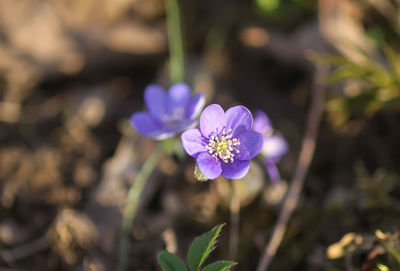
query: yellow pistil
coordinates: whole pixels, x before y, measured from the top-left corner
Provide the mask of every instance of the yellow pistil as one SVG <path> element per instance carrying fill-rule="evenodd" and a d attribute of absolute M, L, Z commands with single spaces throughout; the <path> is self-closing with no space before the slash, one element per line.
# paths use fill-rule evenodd
<path fill-rule="evenodd" d="M 211 137 L 207 146 L 208 152 L 214 157 L 217 159 L 219 158 L 226 163 L 231 162 L 231 164 L 234 160 L 234 155 L 240 153 L 240 152 L 237 148 L 237 146 L 241 144 L 237 138 L 232 138 L 231 129 L 230 129 L 226 131 L 225 130 L 218 136 L 211 136 Z"/>

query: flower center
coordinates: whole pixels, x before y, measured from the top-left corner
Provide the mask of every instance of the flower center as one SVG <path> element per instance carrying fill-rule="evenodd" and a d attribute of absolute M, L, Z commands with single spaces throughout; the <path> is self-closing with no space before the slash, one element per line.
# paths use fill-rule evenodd
<path fill-rule="evenodd" d="M 175 126 L 175 125 L 180 123 L 183 119 L 184 121 L 185 109 L 182 107 L 176 107 L 178 108 L 174 108 L 170 114 L 163 115 L 161 119 L 163 123 L 167 124 L 169 126 Z"/>
<path fill-rule="evenodd" d="M 232 129 L 225 131 L 224 129 L 219 136 L 210 136 L 207 147 L 209 153 L 217 159 L 219 158 L 226 163 L 234 161 L 234 155 L 240 153 L 236 146 L 240 145 L 239 139 L 233 137 L 231 133 Z"/>

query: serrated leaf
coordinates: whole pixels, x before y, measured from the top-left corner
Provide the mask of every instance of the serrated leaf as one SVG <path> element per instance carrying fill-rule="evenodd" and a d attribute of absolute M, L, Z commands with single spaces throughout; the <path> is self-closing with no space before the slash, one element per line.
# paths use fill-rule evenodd
<path fill-rule="evenodd" d="M 191 245 L 187 256 L 187 260 L 189 267 L 191 271 L 198 271 L 201 267 L 204 262 L 209 255 L 215 248 L 216 240 L 224 224 L 216 226 L 210 231 L 194 239 Z"/>
<path fill-rule="evenodd" d="M 164 271 L 187 271 L 187 269 L 183 261 L 177 256 L 165 250 L 162 251 L 157 254 L 157 260 L 159 264 L 160 264 Z"/>
<path fill-rule="evenodd" d="M 215 262 L 206 266 L 202 271 L 225 271 L 229 270 L 232 266 L 236 265 L 238 263 L 231 261 L 219 261 Z"/>

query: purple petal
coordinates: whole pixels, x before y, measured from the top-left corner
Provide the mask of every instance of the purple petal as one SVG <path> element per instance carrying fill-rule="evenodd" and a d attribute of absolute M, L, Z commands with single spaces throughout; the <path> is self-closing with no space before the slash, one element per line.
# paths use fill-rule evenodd
<path fill-rule="evenodd" d="M 195 128 L 197 124 L 197 121 L 195 120 L 183 120 L 179 122 L 172 126 L 169 126 L 168 129 L 169 131 L 177 133 L 181 132 L 181 131 L 193 128 Z"/>
<path fill-rule="evenodd" d="M 161 126 L 158 122 L 154 120 L 150 114 L 146 112 L 139 112 L 134 114 L 133 114 L 130 119 L 131 123 L 136 130 L 147 137 L 148 137 L 159 140 L 167 138 L 173 136 L 173 134 L 163 130 Z"/>
<path fill-rule="evenodd" d="M 253 126 L 253 130 L 260 133 L 264 135 L 270 134 L 272 130 L 272 125 L 270 120 L 264 112 L 260 110 L 257 110 L 255 114 L 254 122 Z"/>
<path fill-rule="evenodd" d="M 239 179 L 244 177 L 247 173 L 250 167 L 250 161 L 243 161 L 235 160 L 232 164 L 231 162 L 225 163 L 221 163 L 222 165 L 222 174 L 225 178 L 230 179 Z"/>
<path fill-rule="evenodd" d="M 237 154 L 235 154 L 235 158 L 239 160 L 249 160 L 253 158 L 258 154 L 259 154 L 263 146 L 263 138 L 261 134 L 257 132 L 251 131 L 247 132 L 242 133 L 236 137 L 240 143 L 241 144 L 237 146 L 237 149 L 241 152 Z"/>
<path fill-rule="evenodd" d="M 152 132 L 153 131 L 158 130 L 160 129 L 160 125 L 151 117 L 149 113 L 141 111 L 136 113 L 132 115 L 130 121 L 134 128 L 138 131 L 142 133 Z"/>
<path fill-rule="evenodd" d="M 279 158 L 287 152 L 289 148 L 288 145 L 287 141 L 282 137 L 277 135 L 272 135 L 274 136 L 266 137 L 264 140 L 264 144 L 262 150 L 263 155 L 267 157 L 269 159 L 275 159 L 279 160 Z"/>
<path fill-rule="evenodd" d="M 251 113 L 246 107 L 242 106 L 236 106 L 227 110 L 226 114 L 227 122 L 227 128 L 232 129 L 232 133 L 234 137 L 235 136 L 242 132 L 246 131 L 250 131 L 253 124 L 253 119 Z"/>
<path fill-rule="evenodd" d="M 153 139 L 158 140 L 162 140 L 173 137 L 177 134 L 174 132 L 166 131 L 161 129 L 152 133 L 145 134 L 145 136 L 146 136 Z"/>
<path fill-rule="evenodd" d="M 217 104 L 213 104 L 208 106 L 203 110 L 203 111 L 200 117 L 200 129 L 203 135 L 208 138 L 209 137 L 213 134 L 219 134 L 226 126 L 226 117 L 224 112 L 222 108 Z"/>
<path fill-rule="evenodd" d="M 203 93 L 199 93 L 194 96 L 195 97 L 190 98 L 190 99 L 187 105 L 186 104 L 185 117 L 188 119 L 193 119 L 197 117 L 197 116 L 201 111 L 205 104 L 205 96 Z"/>
<path fill-rule="evenodd" d="M 160 86 L 156 85 L 148 85 L 145 90 L 144 97 L 145 103 L 151 115 L 155 118 L 161 121 L 163 116 L 167 113 L 167 107 L 166 109 L 167 99 L 167 95 L 165 91 Z"/>
<path fill-rule="evenodd" d="M 169 112 L 172 112 L 174 108 L 180 107 L 183 108 L 187 104 L 189 100 L 191 95 L 191 91 L 189 87 L 184 83 L 178 83 L 171 86 L 168 93 L 168 99 L 167 104 L 168 102 L 168 108 Z"/>
<path fill-rule="evenodd" d="M 214 179 L 218 177 L 221 173 L 222 172 L 221 163 L 220 161 L 213 157 L 208 153 L 206 152 L 201 152 L 203 153 L 199 153 L 196 159 L 197 164 L 199 168 L 203 175 L 209 179 Z"/>
<path fill-rule="evenodd" d="M 191 129 L 186 131 L 181 135 L 181 142 L 183 147 L 187 153 L 191 156 L 195 157 L 198 153 L 203 152 L 207 152 L 207 148 L 205 146 L 203 137 L 199 129 Z"/>
<path fill-rule="evenodd" d="M 279 171 L 275 163 L 273 163 L 265 162 L 265 167 L 267 171 L 271 181 L 274 183 L 278 182 L 281 178 L 279 172 Z"/>

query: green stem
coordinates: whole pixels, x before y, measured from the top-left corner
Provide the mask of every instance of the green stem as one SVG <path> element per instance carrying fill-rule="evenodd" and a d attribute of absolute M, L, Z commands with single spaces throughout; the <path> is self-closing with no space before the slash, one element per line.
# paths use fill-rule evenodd
<path fill-rule="evenodd" d="M 159 144 L 144 164 L 141 170 L 137 176 L 134 183 L 129 190 L 125 207 L 123 214 L 122 228 L 120 244 L 119 267 L 119 271 L 126 271 L 129 263 L 130 241 L 130 234 L 132 227 L 134 218 L 136 214 L 140 197 L 149 176 L 158 163 L 163 152 L 161 144 Z M 179 6 L 178 0 L 166 0 L 166 8 L 168 32 L 170 58 L 169 62 L 170 76 L 172 83 L 183 82 L 185 78 L 184 71 L 184 57 Z"/>
<path fill-rule="evenodd" d="M 143 165 L 128 193 L 126 204 L 123 213 L 122 230 L 121 234 L 120 247 L 119 271 L 126 271 L 128 267 L 129 262 L 130 242 L 130 235 L 133 223 L 138 207 L 139 200 L 146 183 L 150 175 L 158 163 L 161 158 L 163 152 L 161 145 L 159 143 L 148 158 Z"/>
<path fill-rule="evenodd" d="M 229 182 L 230 188 L 230 225 L 229 248 L 229 259 L 232 260 L 236 260 L 238 250 L 239 232 L 240 206 L 240 200 L 237 189 L 238 189 L 236 183 L 232 183 L 236 180 L 226 180 Z"/>
<path fill-rule="evenodd" d="M 180 10 L 178 0 L 166 0 L 166 13 L 167 17 L 168 37 L 170 58 L 169 61 L 169 66 L 171 82 L 173 83 L 182 82 L 185 80 L 185 76 L 184 71 L 185 71 L 184 60 L 184 55 L 182 35 L 181 27 Z"/>

